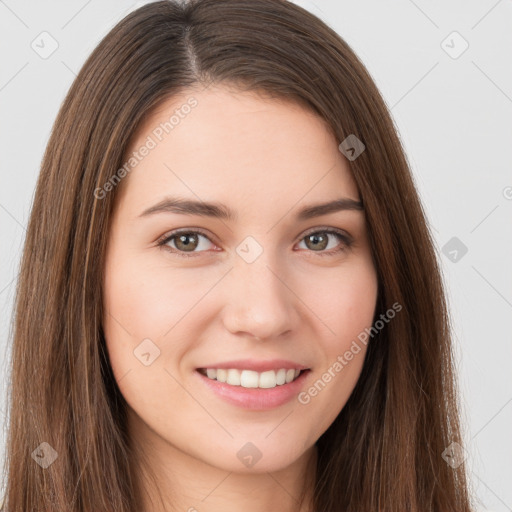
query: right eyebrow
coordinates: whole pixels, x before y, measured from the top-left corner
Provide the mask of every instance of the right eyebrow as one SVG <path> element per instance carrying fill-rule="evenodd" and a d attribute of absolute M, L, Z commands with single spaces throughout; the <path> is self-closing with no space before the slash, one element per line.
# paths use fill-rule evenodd
<path fill-rule="evenodd" d="M 188 215 L 194 215 L 212 217 L 232 221 L 236 220 L 237 215 L 224 204 L 215 202 L 207 202 L 175 197 L 165 197 L 162 201 L 143 211 L 139 216 L 141 217 L 159 213 L 174 213 Z"/>

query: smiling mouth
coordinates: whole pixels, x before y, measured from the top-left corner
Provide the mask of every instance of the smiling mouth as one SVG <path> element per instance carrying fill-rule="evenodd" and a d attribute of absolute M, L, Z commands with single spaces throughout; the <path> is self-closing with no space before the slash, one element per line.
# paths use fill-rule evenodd
<path fill-rule="evenodd" d="M 248 388 L 257 388 L 266 389 L 284 385 L 292 382 L 298 378 L 301 374 L 310 370 L 290 369 L 283 368 L 275 370 L 270 370 L 262 372 L 258 372 L 251 370 L 228 369 L 200 368 L 197 371 L 209 379 L 224 383 L 233 386 Z"/>

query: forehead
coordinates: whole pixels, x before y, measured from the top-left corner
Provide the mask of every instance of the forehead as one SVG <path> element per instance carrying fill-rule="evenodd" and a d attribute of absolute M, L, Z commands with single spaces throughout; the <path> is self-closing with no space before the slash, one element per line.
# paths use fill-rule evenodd
<path fill-rule="evenodd" d="M 217 200 L 230 205 L 237 211 L 255 202 L 266 208 L 278 204 L 291 206 L 301 201 L 343 196 L 358 199 L 359 195 L 347 161 L 339 151 L 337 142 L 326 122 L 314 113 L 295 103 L 266 97 L 253 92 L 241 92 L 221 86 L 216 86 L 205 89 L 191 89 L 164 101 L 145 120 L 134 135 L 125 157 L 126 162 L 137 151 L 139 156 L 123 185 L 123 199 L 139 210 L 169 194 L 191 197 L 202 200 Z M 145 145 L 149 150 L 141 150 Z"/>

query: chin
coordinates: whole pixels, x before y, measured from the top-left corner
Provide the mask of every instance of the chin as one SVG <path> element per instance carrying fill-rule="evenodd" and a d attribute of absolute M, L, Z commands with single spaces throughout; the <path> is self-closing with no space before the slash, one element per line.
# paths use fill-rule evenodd
<path fill-rule="evenodd" d="M 307 447 L 302 450 L 298 449 L 302 444 L 297 440 L 290 438 L 290 446 L 286 446 L 279 442 L 279 445 L 268 440 L 235 442 L 236 447 L 223 449 L 214 454 L 214 458 L 209 457 L 205 462 L 225 471 L 244 474 L 260 474 L 280 471 L 285 469 L 297 461 L 307 453 Z M 230 452 L 234 453 L 234 457 L 230 455 Z"/>

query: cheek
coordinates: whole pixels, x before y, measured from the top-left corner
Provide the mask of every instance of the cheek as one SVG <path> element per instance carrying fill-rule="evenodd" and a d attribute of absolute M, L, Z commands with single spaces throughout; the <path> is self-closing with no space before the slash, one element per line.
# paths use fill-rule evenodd
<path fill-rule="evenodd" d="M 362 260 L 359 265 L 354 267 L 351 272 L 343 277 L 337 285 L 340 291 L 334 295 L 336 299 L 331 307 L 331 319 L 332 328 L 336 335 L 331 337 L 325 348 L 325 352 L 328 357 L 327 365 L 331 375 L 345 375 L 340 381 L 346 380 L 349 387 L 354 388 L 363 365 L 368 340 L 365 333 L 372 325 L 375 312 L 378 290 L 378 283 L 376 273 L 372 262 L 368 260 Z M 333 376 L 334 387 L 339 385 Z M 336 363 L 341 363 L 342 368 Z"/>
<path fill-rule="evenodd" d="M 105 282 L 104 295 L 107 315 L 106 322 L 112 324 L 112 318 L 108 318 L 110 313 L 117 321 L 117 325 L 112 325 L 113 329 L 123 328 L 132 336 L 133 340 L 149 337 L 160 339 L 191 309 L 194 304 L 208 288 L 199 284 L 185 271 L 178 272 L 171 269 L 148 265 L 147 261 L 134 258 L 131 262 L 128 260 L 107 270 Z"/>
<path fill-rule="evenodd" d="M 370 259 L 361 259 L 358 264 L 343 269 L 329 280 L 329 292 L 324 294 L 316 293 L 314 299 L 322 321 L 329 329 L 325 335 L 319 338 L 322 344 L 322 360 L 315 375 L 298 399 L 304 410 L 319 420 L 315 427 L 315 435 L 319 435 L 329 427 L 346 403 L 358 381 L 363 365 L 369 339 L 366 333 L 372 325 L 375 311 L 378 289 L 377 275 Z"/>
<path fill-rule="evenodd" d="M 174 392 L 179 392 L 166 369 L 175 374 L 174 368 L 187 349 L 186 340 L 173 338 L 173 327 L 177 332 L 181 326 L 180 320 L 186 321 L 187 315 L 199 299 L 200 290 L 191 286 L 190 276 L 183 272 L 172 272 L 139 257 L 128 257 L 125 251 L 123 259 L 112 256 L 106 267 L 103 294 L 105 309 L 103 321 L 106 345 L 112 369 L 120 390 L 128 403 L 134 410 L 144 412 L 148 417 L 155 416 L 158 421 L 164 421 L 164 412 L 161 405 Z M 173 340 L 173 347 L 169 346 L 169 339 Z"/>
<path fill-rule="evenodd" d="M 352 339 L 372 323 L 375 311 L 378 289 L 377 275 L 372 260 L 368 257 L 358 259 L 334 272 L 329 273 L 324 280 L 317 280 L 315 287 L 308 287 L 317 291 L 313 294 L 309 293 L 315 311 L 319 312 L 320 319 L 328 328 L 327 335 L 323 337 L 325 352 L 331 355 L 335 352 L 345 349 Z"/>
<path fill-rule="evenodd" d="M 145 359 L 154 360 L 151 368 L 168 367 L 176 367 L 193 344 L 194 336 L 187 338 L 183 336 L 183 326 L 195 319 L 194 325 L 198 325 L 197 313 L 200 309 L 200 302 L 216 282 L 218 276 L 207 276 L 203 279 L 199 279 L 193 269 L 179 269 L 162 266 L 162 261 L 156 263 L 149 258 L 140 256 L 128 257 L 125 252 L 123 258 L 112 258 L 106 266 L 104 286 L 104 297 L 105 311 L 103 321 L 105 336 L 112 367 L 117 378 L 122 377 L 128 370 L 144 368 L 143 361 L 137 359 L 138 355 L 150 353 Z"/>

